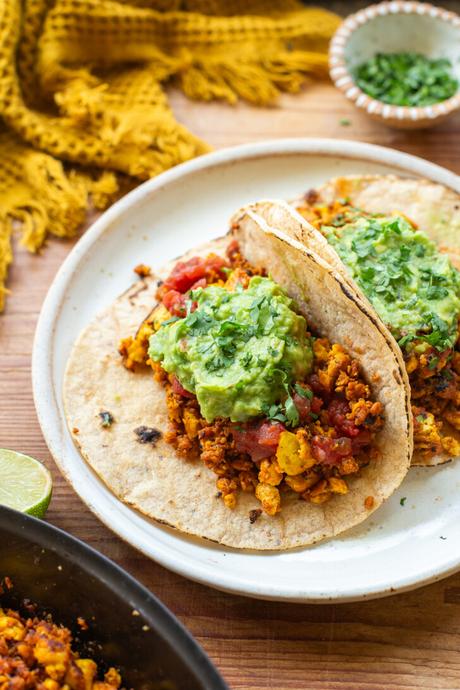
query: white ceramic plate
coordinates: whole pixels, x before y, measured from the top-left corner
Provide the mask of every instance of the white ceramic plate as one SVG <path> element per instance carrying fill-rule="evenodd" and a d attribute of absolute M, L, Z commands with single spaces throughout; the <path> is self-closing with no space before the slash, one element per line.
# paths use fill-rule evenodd
<path fill-rule="evenodd" d="M 394 173 L 423 176 L 460 190 L 459 177 L 437 166 L 394 150 L 349 141 L 304 139 L 265 142 L 219 151 L 186 163 L 140 186 L 108 210 L 83 236 L 61 267 L 46 298 L 36 332 L 33 359 L 33 381 L 35 401 L 44 436 L 61 471 L 88 506 L 114 532 L 148 556 L 184 576 L 218 588 L 255 597 L 309 602 L 361 600 L 411 588 L 443 577 L 460 567 L 460 461 L 435 469 L 412 469 L 398 492 L 364 524 L 336 539 L 308 548 L 278 553 L 240 552 L 181 535 L 146 518 L 117 500 L 80 457 L 65 424 L 61 392 L 65 364 L 73 343 L 81 329 L 133 281 L 132 267 L 142 261 L 155 267 L 202 242 L 225 232 L 230 214 L 241 205 L 265 197 L 292 198 L 332 176 L 356 173 Z"/>

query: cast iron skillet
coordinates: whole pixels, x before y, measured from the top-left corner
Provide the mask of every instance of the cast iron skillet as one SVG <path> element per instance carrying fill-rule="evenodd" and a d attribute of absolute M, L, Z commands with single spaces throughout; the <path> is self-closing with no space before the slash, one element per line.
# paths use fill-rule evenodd
<path fill-rule="evenodd" d="M 69 627 L 74 634 L 76 645 L 81 654 L 89 654 L 104 668 L 113 665 L 120 669 L 124 687 L 136 690 L 229 690 L 204 652 L 180 623 L 148 590 L 115 564 L 85 544 L 47 523 L 0 506 L 0 582 L 6 575 L 13 581 L 13 589 L 0 594 L 0 606 L 24 607 L 24 599 L 37 603 L 40 612 L 51 612 L 54 620 Z M 76 622 L 79 615 L 89 623 L 89 631 L 81 631 Z"/>

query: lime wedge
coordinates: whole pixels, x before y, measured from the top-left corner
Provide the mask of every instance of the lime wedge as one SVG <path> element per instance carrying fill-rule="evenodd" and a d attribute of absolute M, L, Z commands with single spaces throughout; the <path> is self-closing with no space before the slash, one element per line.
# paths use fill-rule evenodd
<path fill-rule="evenodd" d="M 37 517 L 42 518 L 45 514 L 51 498 L 52 488 L 52 480 L 49 472 L 42 463 L 21 453 L 5 449 L 0 449 L 0 504 Z"/>

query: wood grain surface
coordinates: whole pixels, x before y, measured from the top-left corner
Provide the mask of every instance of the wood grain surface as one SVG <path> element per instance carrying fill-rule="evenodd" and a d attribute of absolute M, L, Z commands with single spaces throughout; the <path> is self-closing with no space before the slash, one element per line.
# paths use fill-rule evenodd
<path fill-rule="evenodd" d="M 60 264 L 72 247 L 72 242 L 50 241 L 40 257 L 30 255 L 18 247 L 9 285 L 12 291 L 4 314 L 0 318 L 0 446 L 21 450 L 45 462 L 54 474 L 55 492 L 48 514 L 49 521 L 91 544 L 114 560 L 149 587 L 176 614 L 198 639 L 234 690 L 303 690 L 346 690 L 431 689 L 457 690 L 460 686 L 460 574 L 414 592 L 372 602 L 341 605 L 300 605 L 255 601 L 220 593 L 168 572 L 130 548 L 99 523 L 60 476 L 53 463 L 40 431 L 33 404 L 30 374 L 30 360 L 35 323 L 46 292 Z M 216 147 L 285 136 L 341 137 L 377 143 L 416 154 L 460 173 L 460 114 L 433 130 L 405 133 L 385 128 L 359 113 L 331 86 L 314 84 L 297 97 L 283 97 L 277 108 L 257 109 L 242 105 L 233 108 L 225 105 L 189 103 L 178 92 L 170 95 L 179 120 Z M 351 124 L 340 124 L 345 117 Z"/>

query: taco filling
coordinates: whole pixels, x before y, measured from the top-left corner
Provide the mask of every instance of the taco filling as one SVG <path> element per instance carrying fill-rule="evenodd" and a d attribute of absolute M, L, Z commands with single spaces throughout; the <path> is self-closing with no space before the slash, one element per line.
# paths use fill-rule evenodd
<path fill-rule="evenodd" d="M 460 455 L 460 444 L 455 435 L 460 429 L 460 275 L 446 254 L 440 252 L 434 242 L 403 214 L 385 215 L 367 213 L 354 207 L 346 200 L 337 200 L 329 204 L 319 204 L 315 193 L 306 196 L 305 203 L 297 209 L 314 227 L 318 229 L 335 249 L 351 276 L 368 298 L 401 347 L 410 381 L 414 427 L 414 448 L 422 457 L 429 458 L 443 452 L 453 456 Z"/>
<path fill-rule="evenodd" d="M 383 423 L 383 405 L 374 400 L 358 364 L 341 346 L 313 332 L 291 298 L 259 267 L 251 266 L 242 256 L 236 241 L 231 241 L 225 258 L 213 254 L 178 263 L 157 291 L 158 304 L 133 337 L 122 339 L 120 349 L 125 367 L 133 371 L 149 365 L 166 394 L 169 424 L 165 438 L 185 460 L 201 458 L 206 467 L 217 475 L 217 494 L 230 509 L 236 507 L 239 491 L 253 493 L 260 502 L 260 510 L 253 511 L 253 520 L 262 511 L 273 516 L 281 510 L 284 492 L 294 492 L 301 500 L 320 505 L 335 495 L 349 492 L 347 478 L 358 474 L 363 466 L 379 459 L 373 440 Z"/>

